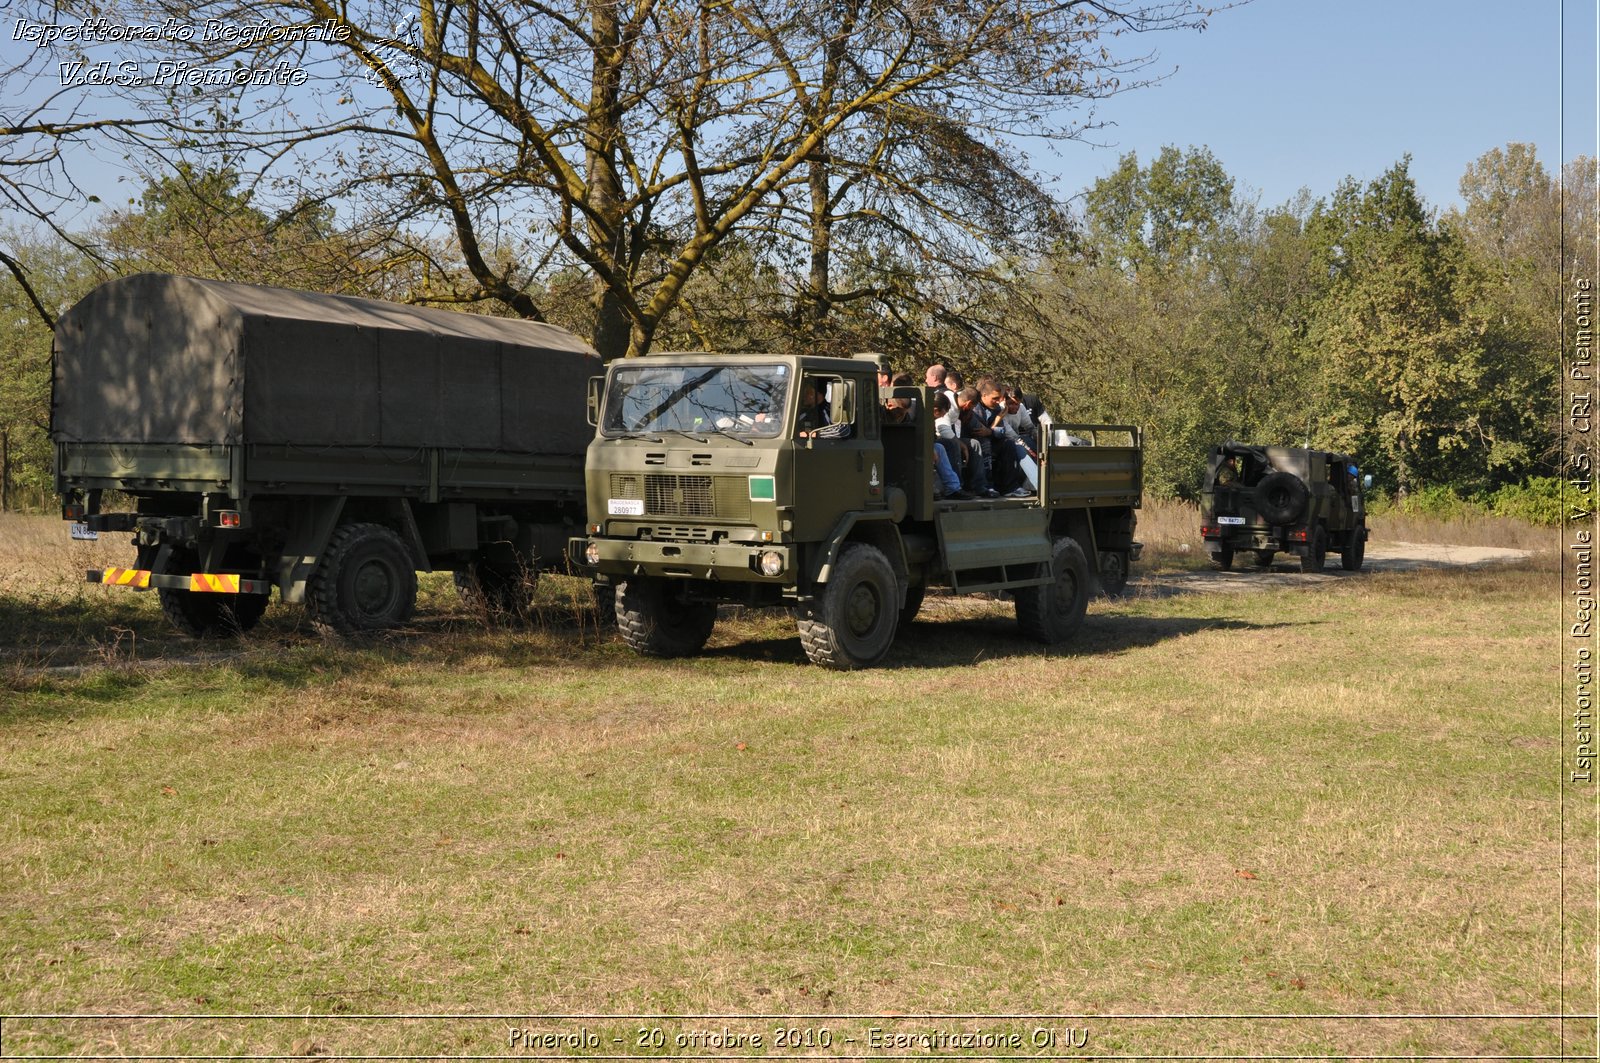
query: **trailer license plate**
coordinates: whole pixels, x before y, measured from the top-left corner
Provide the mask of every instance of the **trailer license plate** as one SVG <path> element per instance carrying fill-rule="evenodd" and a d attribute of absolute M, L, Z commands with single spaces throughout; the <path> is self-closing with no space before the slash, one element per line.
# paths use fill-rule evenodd
<path fill-rule="evenodd" d="M 1228 525 L 1245 525 L 1245 519 L 1241 517 L 1233 516 L 1219 516 L 1217 519 L 1219 524 Z"/>
<path fill-rule="evenodd" d="M 75 540 L 98 541 L 98 532 L 89 528 L 88 524 L 84 522 L 71 522 L 70 527 L 70 537 Z"/>

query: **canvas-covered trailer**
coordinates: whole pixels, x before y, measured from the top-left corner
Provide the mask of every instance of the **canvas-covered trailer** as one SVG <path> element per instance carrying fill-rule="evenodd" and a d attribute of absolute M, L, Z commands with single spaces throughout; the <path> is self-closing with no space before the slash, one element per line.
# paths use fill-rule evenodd
<path fill-rule="evenodd" d="M 285 601 L 305 601 L 321 621 L 342 629 L 386 627 L 410 613 L 416 570 L 453 569 L 465 585 L 507 605 L 543 563 L 560 561 L 564 538 L 583 523 L 583 455 L 590 433 L 585 415 L 586 379 L 600 371 L 599 358 L 583 341 L 554 326 L 353 298 L 156 274 L 140 274 L 102 284 L 62 316 L 56 328 L 52 404 L 57 489 L 79 535 L 131 530 L 138 553 L 133 566 L 90 576 L 160 590 L 168 616 L 195 634 L 223 634 L 254 622 L 274 586 Z M 100 503 L 112 490 L 134 500 L 131 510 L 107 513 Z"/>

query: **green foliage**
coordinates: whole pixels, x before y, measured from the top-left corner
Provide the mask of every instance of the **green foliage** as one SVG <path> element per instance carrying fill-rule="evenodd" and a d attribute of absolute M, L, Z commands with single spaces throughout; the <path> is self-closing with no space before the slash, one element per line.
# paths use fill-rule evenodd
<path fill-rule="evenodd" d="M 1519 484 L 1505 484 L 1487 496 L 1487 508 L 1495 515 L 1519 519 L 1535 525 L 1554 526 L 1562 524 L 1565 516 L 1562 498 L 1564 484 L 1561 479 L 1554 477 L 1536 477 Z"/>

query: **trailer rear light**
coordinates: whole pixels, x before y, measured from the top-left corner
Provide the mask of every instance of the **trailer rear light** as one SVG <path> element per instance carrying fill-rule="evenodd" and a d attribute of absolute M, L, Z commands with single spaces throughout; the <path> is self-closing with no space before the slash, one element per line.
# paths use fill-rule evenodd
<path fill-rule="evenodd" d="M 1296 529 L 1289 532 L 1286 538 L 1293 541 L 1304 542 L 1308 540 L 1307 531 L 1304 529 Z"/>
<path fill-rule="evenodd" d="M 62 519 L 68 521 L 80 521 L 84 519 L 86 515 L 86 506 L 80 503 L 73 503 L 62 506 Z"/>
<path fill-rule="evenodd" d="M 217 519 L 219 527 L 228 528 L 239 528 L 241 525 L 241 515 L 239 511 L 225 510 L 217 511 Z"/>
<path fill-rule="evenodd" d="M 1202 524 L 1201 531 L 1203 537 L 1212 537 L 1219 536 L 1221 532 L 1220 526 L 1213 524 Z"/>

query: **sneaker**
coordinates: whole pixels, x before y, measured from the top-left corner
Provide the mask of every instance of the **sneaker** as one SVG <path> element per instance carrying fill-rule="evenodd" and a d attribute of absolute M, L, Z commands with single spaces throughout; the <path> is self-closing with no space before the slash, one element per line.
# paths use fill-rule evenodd
<path fill-rule="evenodd" d="M 1015 498 L 1022 498 L 1033 496 L 1033 491 L 1026 487 L 1019 487 L 1009 493 L 1006 497 Z"/>
<path fill-rule="evenodd" d="M 992 499 L 1000 497 L 1000 493 L 992 488 L 987 488 L 982 493 L 982 497 L 986 499 Z"/>

